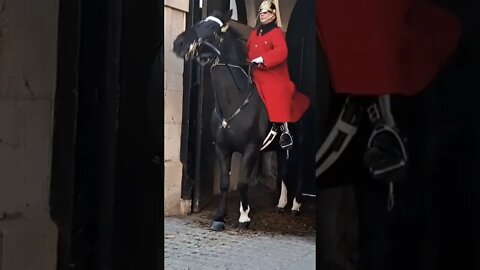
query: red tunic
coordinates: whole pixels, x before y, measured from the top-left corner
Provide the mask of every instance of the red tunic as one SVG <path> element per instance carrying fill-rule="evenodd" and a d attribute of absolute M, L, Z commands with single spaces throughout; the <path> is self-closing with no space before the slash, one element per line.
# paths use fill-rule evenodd
<path fill-rule="evenodd" d="M 316 11 L 317 32 L 327 59 L 332 85 L 336 92 L 361 95 L 377 95 L 398 93 L 408 95 L 416 94 L 427 86 L 446 62 L 448 58 L 457 46 L 461 30 L 459 23 L 455 17 L 447 11 L 425 0 L 317 0 Z"/>
<path fill-rule="evenodd" d="M 295 85 L 290 79 L 287 63 L 287 46 L 283 32 L 280 28 L 275 28 L 263 35 L 256 35 L 256 30 L 252 31 L 247 42 L 248 60 L 250 61 L 260 56 L 264 59 L 264 64 L 252 70 L 253 80 L 258 90 L 259 94 L 264 102 L 271 122 L 297 122 L 309 106 L 309 101 L 308 97 L 297 91 Z"/>

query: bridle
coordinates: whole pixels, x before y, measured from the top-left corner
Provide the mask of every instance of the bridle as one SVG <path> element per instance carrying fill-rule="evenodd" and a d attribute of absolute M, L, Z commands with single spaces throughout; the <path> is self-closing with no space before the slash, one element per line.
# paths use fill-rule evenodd
<path fill-rule="evenodd" d="M 187 61 L 191 59 L 195 59 L 200 65 L 204 66 L 209 63 L 213 61 L 214 58 L 220 56 L 221 52 L 214 45 L 207 41 L 200 38 L 191 44 L 190 43 L 189 49 L 185 55 L 185 60 Z M 216 56 L 212 58 L 208 57 L 211 54 L 199 54 L 199 47 L 203 45 L 207 46 L 213 50 Z"/>
<path fill-rule="evenodd" d="M 186 61 L 193 59 L 203 66 L 212 62 L 215 58 L 220 57 L 221 54 L 220 49 L 205 39 L 200 37 L 197 29 L 193 28 L 195 33 L 198 38 L 193 41 L 190 45 L 188 50 L 184 57 Z M 228 30 L 229 26 L 227 23 L 225 26 L 221 20 L 212 16 L 210 16 L 201 22 L 210 21 L 214 21 L 220 25 L 220 30 L 223 34 Z M 203 44 L 210 48 L 214 52 L 214 56 L 210 57 L 212 54 L 207 53 L 199 54 L 199 49 Z M 224 38 L 217 32 L 219 31 L 214 31 L 213 38 L 220 41 L 219 43 L 222 44 Z"/>

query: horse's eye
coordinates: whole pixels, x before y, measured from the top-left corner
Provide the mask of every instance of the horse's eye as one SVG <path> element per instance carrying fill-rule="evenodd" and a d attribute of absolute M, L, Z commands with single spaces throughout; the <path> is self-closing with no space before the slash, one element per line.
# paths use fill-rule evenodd
<path fill-rule="evenodd" d="M 215 28 L 211 25 L 210 28 L 212 30 Z"/>

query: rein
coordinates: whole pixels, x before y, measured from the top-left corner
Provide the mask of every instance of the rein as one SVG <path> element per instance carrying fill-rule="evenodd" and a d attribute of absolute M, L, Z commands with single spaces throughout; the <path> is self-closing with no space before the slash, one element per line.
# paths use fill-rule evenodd
<path fill-rule="evenodd" d="M 240 106 L 231 116 L 227 118 L 223 117 L 223 116 L 219 109 L 216 92 L 214 92 L 215 102 L 215 111 L 217 116 L 221 122 L 219 129 L 224 128 L 230 128 L 229 123 L 240 113 L 242 109 L 248 105 L 251 96 L 253 92 L 253 88 L 251 86 L 253 85 L 251 77 L 251 72 L 252 64 L 250 64 L 248 70 L 248 74 L 246 74 L 244 70 L 239 66 L 235 65 L 231 65 L 227 63 L 220 63 L 217 57 L 215 61 L 211 67 L 211 71 L 215 66 L 225 65 L 229 71 L 230 74 L 237 88 L 241 93 L 241 89 L 237 83 L 234 76 L 232 70 L 231 72 L 230 66 L 236 67 L 243 71 L 247 79 L 247 89 L 250 88 L 250 92 L 244 100 L 244 101 Z"/>

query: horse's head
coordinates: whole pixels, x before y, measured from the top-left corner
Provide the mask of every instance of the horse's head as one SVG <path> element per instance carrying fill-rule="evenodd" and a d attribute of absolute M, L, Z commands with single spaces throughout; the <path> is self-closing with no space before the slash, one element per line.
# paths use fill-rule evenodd
<path fill-rule="evenodd" d="M 232 10 L 227 11 L 229 12 L 223 13 L 215 11 L 205 19 L 197 23 L 179 35 L 175 40 L 173 50 L 175 54 L 179 57 L 189 60 L 195 57 L 197 61 L 200 60 L 198 55 L 203 53 L 205 58 L 210 58 L 208 57 L 219 55 L 220 53 L 216 47 L 212 45 L 222 32 L 225 32 L 228 27 L 227 23 L 230 19 L 232 15 Z"/>

